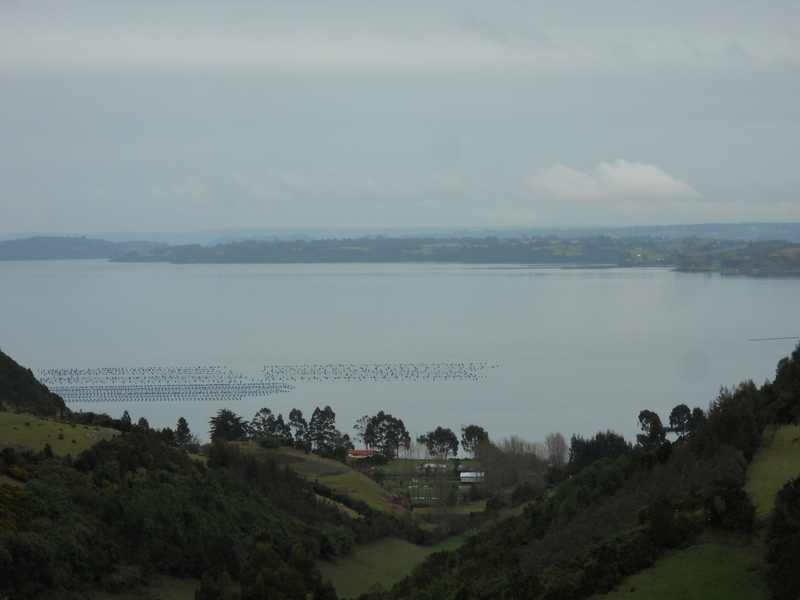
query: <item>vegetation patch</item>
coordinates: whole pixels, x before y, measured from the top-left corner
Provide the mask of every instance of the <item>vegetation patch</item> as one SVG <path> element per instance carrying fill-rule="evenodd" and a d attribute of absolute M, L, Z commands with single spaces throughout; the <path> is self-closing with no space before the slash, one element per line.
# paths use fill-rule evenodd
<path fill-rule="evenodd" d="M 148 582 L 147 587 L 137 589 L 126 592 L 120 592 L 112 593 L 102 590 L 91 593 L 90 598 L 94 600 L 195 600 L 195 594 L 200 586 L 200 580 L 193 578 L 182 578 L 167 576 L 160 576 Z"/>

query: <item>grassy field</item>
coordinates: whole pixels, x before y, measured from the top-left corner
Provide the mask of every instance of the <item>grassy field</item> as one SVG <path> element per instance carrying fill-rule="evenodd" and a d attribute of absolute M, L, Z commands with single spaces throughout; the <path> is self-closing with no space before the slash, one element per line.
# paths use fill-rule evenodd
<path fill-rule="evenodd" d="M 605 595 L 595 596 L 595 600 L 661 600 L 669 598 L 679 598 L 683 600 L 756 600 L 766 599 L 768 595 L 764 582 L 764 564 L 762 558 L 762 549 L 748 540 L 727 532 L 714 531 L 707 534 L 699 543 L 687 548 L 671 552 L 657 562 L 654 566 L 626 579 L 617 589 Z"/>
<path fill-rule="evenodd" d="M 379 584 L 388 589 L 397 582 L 410 573 L 413 568 L 433 552 L 454 549 L 462 544 L 464 537 L 458 536 L 446 540 L 437 545 L 428 547 L 419 546 L 396 538 L 390 538 L 356 547 L 353 552 L 337 564 L 321 561 L 317 564 L 324 578 L 331 580 L 340 599 L 355 598 L 368 591 L 371 586 Z"/>
<path fill-rule="evenodd" d="M 343 473 L 317 477 L 318 481 L 336 491 L 348 494 L 354 498 L 362 500 L 372 508 L 384 512 L 394 512 L 400 508 L 396 505 L 391 503 L 390 495 L 378 483 L 366 476 L 352 470 Z"/>
<path fill-rule="evenodd" d="M 486 499 L 465 504 L 457 504 L 446 509 L 449 514 L 464 515 L 483 512 L 486 508 Z M 418 507 L 414 508 L 414 514 L 425 515 L 429 514 L 436 515 L 441 513 L 442 509 L 440 505 L 434 505 L 427 507 Z"/>
<path fill-rule="evenodd" d="M 780 428 L 772 435 L 768 434 L 764 446 L 757 451 L 748 471 L 748 476 L 745 488 L 752 499 L 759 517 L 767 517 L 772 509 L 776 495 L 786 482 L 800 475 L 800 425 L 788 425 Z"/>
<path fill-rule="evenodd" d="M 316 480 L 335 491 L 347 494 L 366 503 L 373 509 L 384 512 L 393 512 L 399 509 L 398 505 L 392 503 L 390 495 L 381 485 L 371 478 L 338 462 L 292 449 L 281 448 L 280 450 L 270 450 L 263 455 L 274 457 L 281 464 L 288 464 L 290 468 L 312 480 Z"/>
<path fill-rule="evenodd" d="M 69 454 L 75 456 L 93 445 L 97 441 L 119 434 L 112 430 L 82 425 L 73 425 L 26 415 L 10 413 L 0 413 L 0 447 L 9 446 L 20 448 L 25 448 L 38 452 L 43 450 L 48 443 L 56 455 L 64 456 Z"/>

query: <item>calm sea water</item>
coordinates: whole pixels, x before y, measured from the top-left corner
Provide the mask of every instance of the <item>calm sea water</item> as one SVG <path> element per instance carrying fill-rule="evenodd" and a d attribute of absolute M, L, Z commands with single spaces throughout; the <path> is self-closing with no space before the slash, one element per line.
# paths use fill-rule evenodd
<path fill-rule="evenodd" d="M 480 424 L 496 439 L 513 434 L 537 442 L 553 431 L 590 435 L 610 428 L 630 438 L 636 435 L 638 411 L 647 408 L 659 412 L 665 422 L 676 403 L 705 408 L 721 388 L 750 378 L 759 384 L 774 376 L 776 362 L 793 351 L 800 335 L 800 279 L 760 279 L 677 273 L 664 269 L 556 269 L 543 267 L 436 265 L 205 265 L 119 264 L 102 261 L 47 261 L 39 262 L 0 262 L 0 348 L 36 374 L 52 368 L 149 367 L 222 367 L 256 379 L 266 368 L 311 365 L 480 365 L 481 378 L 391 379 L 297 381 L 291 392 L 234 401 L 202 401 L 73 403 L 72 410 L 92 410 L 118 416 L 127 409 L 135 421 L 143 415 L 153 427 L 173 426 L 182 415 L 195 433 L 207 439 L 208 419 L 224 406 L 249 420 L 261 406 L 285 414 L 298 407 L 308 419 L 316 406 L 332 406 L 340 430 L 351 433 L 357 418 L 383 410 L 403 420 L 414 438 L 440 425 L 458 431 L 462 425 Z"/>

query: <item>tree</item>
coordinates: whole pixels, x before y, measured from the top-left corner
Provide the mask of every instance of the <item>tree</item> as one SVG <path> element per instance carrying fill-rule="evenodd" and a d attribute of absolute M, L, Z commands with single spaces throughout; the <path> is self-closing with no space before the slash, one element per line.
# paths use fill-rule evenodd
<path fill-rule="evenodd" d="M 769 386 L 765 386 L 767 398 L 765 400 L 774 420 L 781 424 L 800 421 L 800 342 L 790 356 L 782 359 L 777 366 L 774 382 Z"/>
<path fill-rule="evenodd" d="M 569 454 L 569 461 L 570 469 L 574 474 L 598 460 L 608 458 L 614 459 L 629 454 L 632 449 L 630 444 L 619 434 L 608 430 L 604 432 L 599 432 L 592 438 L 586 439 L 579 435 L 574 434 L 571 439 Z"/>
<path fill-rule="evenodd" d="M 124 432 L 130 431 L 132 427 L 132 420 L 127 410 L 125 410 L 122 416 L 120 423 L 120 430 Z"/>
<path fill-rule="evenodd" d="M 488 434 L 484 428 L 476 425 L 470 425 L 466 426 L 462 426 L 461 445 L 465 453 L 473 456 L 473 458 L 477 458 L 478 449 L 481 444 L 487 442 L 489 438 Z"/>
<path fill-rule="evenodd" d="M 172 446 L 177 445 L 175 439 L 175 433 L 170 427 L 166 427 L 159 431 L 161 435 L 167 444 Z"/>
<path fill-rule="evenodd" d="M 227 409 L 220 409 L 215 416 L 210 419 L 211 428 L 210 433 L 211 440 L 222 439 L 233 441 L 247 438 L 248 430 L 248 423 L 231 411 Z"/>
<path fill-rule="evenodd" d="M 752 381 L 748 380 L 739 384 L 734 390 L 722 387 L 718 396 L 710 405 L 705 419 L 703 432 L 708 438 L 707 442 L 713 445 L 730 444 L 742 452 L 747 460 L 751 460 L 756 449 L 760 445 L 762 432 L 767 423 L 767 413 L 764 408 L 764 398 Z"/>
<path fill-rule="evenodd" d="M 200 587 L 195 592 L 194 600 L 233 600 L 233 596 L 231 592 L 231 581 L 227 570 L 223 570 L 222 574 L 217 578 L 212 577 L 207 570 L 202 575 Z"/>
<path fill-rule="evenodd" d="M 425 444 L 431 454 L 443 460 L 447 460 L 450 454 L 456 455 L 459 446 L 458 439 L 452 430 L 439 426 L 433 431 L 424 436 L 419 436 L 418 441 Z"/>
<path fill-rule="evenodd" d="M 690 429 L 692 422 L 692 412 L 686 404 L 679 404 L 672 409 L 669 418 L 670 427 L 677 433 L 679 440 L 684 440 L 686 436 L 690 433 Z"/>
<path fill-rule="evenodd" d="M 767 545 L 767 560 L 769 564 L 767 579 L 774 598 L 790 600 L 800 597 L 800 548 L 800 476 L 786 483 L 778 494 L 770 518 L 766 535 Z"/>
<path fill-rule="evenodd" d="M 178 420 L 174 434 L 175 443 L 180 446 L 190 443 L 192 438 L 191 432 L 187 422 L 182 416 Z"/>
<path fill-rule="evenodd" d="M 489 482 L 489 487 L 495 491 L 502 487 L 512 484 L 524 484 L 532 472 L 542 470 L 544 457 L 544 446 L 540 443 L 530 442 L 517 435 L 513 435 L 500 440 L 497 447 L 491 448 L 491 444 L 485 444 L 482 450 L 482 461 L 485 467 L 486 475 L 485 481 Z"/>
<path fill-rule="evenodd" d="M 259 410 L 254 417 L 250 424 L 251 435 L 254 437 L 270 437 L 272 436 L 291 440 L 292 436 L 290 428 L 284 421 L 281 413 L 275 416 L 271 409 L 265 407 Z"/>
<path fill-rule="evenodd" d="M 409 449 L 411 439 L 402 420 L 381 411 L 372 417 L 365 416 L 360 419 L 354 428 L 359 431 L 357 435 L 368 449 L 376 449 L 384 456 L 391 459 L 397 456 L 398 451 L 402 448 Z"/>
<path fill-rule="evenodd" d="M 250 424 L 251 435 L 254 437 L 265 437 L 274 435 L 275 423 L 275 418 L 271 410 L 271 409 L 265 407 L 258 410 L 251 421 Z"/>
<path fill-rule="evenodd" d="M 292 439 L 291 431 L 289 425 L 285 423 L 282 414 L 278 414 L 274 424 L 274 435 L 288 440 Z"/>
<path fill-rule="evenodd" d="M 335 414 L 329 405 L 322 409 L 316 408 L 308 425 L 307 436 L 307 441 L 311 442 L 314 450 L 331 449 L 335 447 L 337 439 L 341 438 L 341 434 L 335 427 Z"/>
<path fill-rule="evenodd" d="M 289 427 L 292 432 L 294 441 L 301 443 L 305 441 L 307 428 L 307 423 L 303 416 L 302 412 L 298 409 L 292 409 L 289 414 Z"/>
<path fill-rule="evenodd" d="M 548 434 L 544 442 L 546 454 L 546 459 L 550 467 L 559 468 L 565 465 L 568 454 L 568 447 L 565 438 L 560 432 Z"/>
<path fill-rule="evenodd" d="M 637 441 L 646 451 L 654 450 L 660 446 L 666 440 L 666 432 L 657 413 L 649 410 L 642 410 L 639 415 L 640 428 L 645 432 L 637 435 Z"/>
<path fill-rule="evenodd" d="M 279 555 L 268 542 L 262 542 L 257 544 L 252 552 L 248 561 L 242 569 L 241 578 L 241 596 L 243 600 L 250 600 L 272 598 L 290 600 L 304 600 L 307 596 L 307 591 L 300 574 L 281 560 Z"/>

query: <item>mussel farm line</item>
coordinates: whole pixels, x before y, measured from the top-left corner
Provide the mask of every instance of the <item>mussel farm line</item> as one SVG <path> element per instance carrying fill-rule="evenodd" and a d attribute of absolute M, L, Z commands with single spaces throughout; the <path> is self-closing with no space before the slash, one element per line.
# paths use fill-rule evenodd
<path fill-rule="evenodd" d="M 102 385 L 50 387 L 51 391 L 61 396 L 66 402 L 95 402 L 164 401 L 238 401 L 247 396 L 259 397 L 277 393 L 287 392 L 295 387 L 287 384 L 256 384 L 154 385 Z"/>
<path fill-rule="evenodd" d="M 253 380 L 248 376 L 220 366 L 198 367 L 112 367 L 77 369 L 44 369 L 39 374 L 39 380 L 68 402 L 167 401 L 238 401 L 245 397 L 260 397 L 291 391 L 297 382 L 332 381 L 362 382 L 377 381 L 449 381 L 485 379 L 484 369 L 497 367 L 481 363 L 380 363 L 376 364 L 310 364 L 287 366 L 265 366 L 261 371 L 261 379 Z"/>
<path fill-rule="evenodd" d="M 48 369 L 40 372 L 40 381 L 68 402 L 117 402 L 146 401 L 152 402 L 189 401 L 239 401 L 246 397 L 261 397 L 289 391 L 295 387 L 288 383 L 269 381 L 251 381 L 247 375 L 217 366 L 205 367 L 113 367 L 78 369 Z"/>
<path fill-rule="evenodd" d="M 266 380 L 287 382 L 310 381 L 369 381 L 428 380 L 432 381 L 445 380 L 476 380 L 488 377 L 481 372 L 488 368 L 493 369 L 497 366 L 489 366 L 485 363 L 461 363 L 404 363 L 348 364 L 314 364 L 290 366 L 266 366 L 262 371 Z"/>

